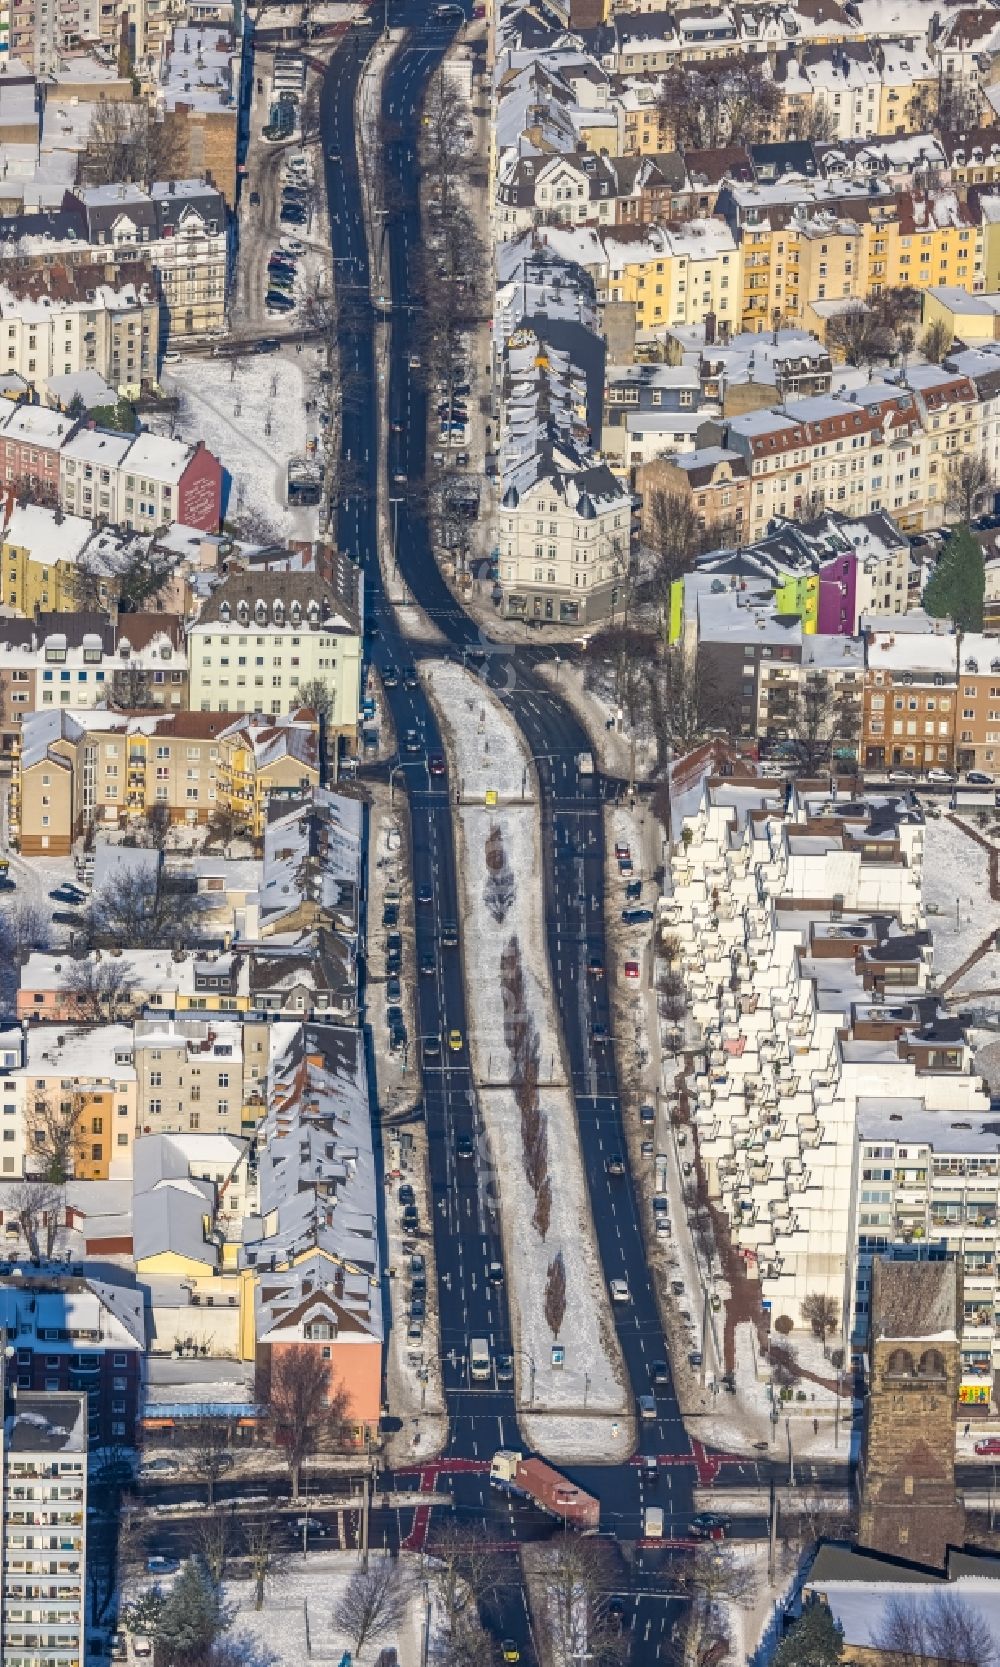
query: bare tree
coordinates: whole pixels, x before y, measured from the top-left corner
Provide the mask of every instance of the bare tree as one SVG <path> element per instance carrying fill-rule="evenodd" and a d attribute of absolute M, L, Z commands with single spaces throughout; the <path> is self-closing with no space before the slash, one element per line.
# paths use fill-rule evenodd
<path fill-rule="evenodd" d="M 933 1659 L 937 1667 L 994 1667 L 998 1657 L 998 1645 L 987 1617 L 957 1594 L 941 1590 L 923 1598 L 900 1595 L 891 1597 L 882 1609 L 881 1619 L 871 1628 L 871 1646 L 893 1667 L 915 1667 Z"/>
<path fill-rule="evenodd" d="M 57 1236 L 64 1217 L 64 1197 L 62 1189 L 51 1183 L 25 1180 L 13 1185 L 4 1195 L 4 1209 L 5 1217 L 14 1219 L 28 1248 L 30 1259 L 34 1262 L 41 1262 L 44 1254 L 51 1258 Z"/>
<path fill-rule="evenodd" d="M 279 1519 L 269 1512 L 262 1512 L 248 1518 L 242 1526 L 252 1578 L 254 1583 L 255 1607 L 259 1612 L 264 1606 L 266 1582 L 269 1576 L 279 1572 L 286 1560 L 278 1544 Z M 297 1497 L 297 1488 L 293 1491 Z"/>
<path fill-rule="evenodd" d="M 984 452 L 966 452 L 953 459 L 946 481 L 946 506 L 958 521 L 969 523 L 982 509 L 984 500 L 995 498 L 998 488 L 998 480 Z"/>
<path fill-rule="evenodd" d="M 548 1265 L 544 1299 L 545 1317 L 553 1336 L 557 1338 L 565 1316 L 566 1306 L 566 1273 L 564 1259 L 560 1250 Z"/>
<path fill-rule="evenodd" d="M 92 952 L 80 958 L 70 960 L 63 966 L 62 989 L 73 1015 L 84 1022 L 98 1024 L 116 1023 L 128 1016 L 132 1009 L 135 972 L 134 965 L 125 958 L 109 957 Z"/>
<path fill-rule="evenodd" d="M 199 935 L 200 901 L 196 892 L 184 882 L 174 882 L 162 872 L 152 873 L 145 869 L 121 868 L 93 897 L 84 918 L 87 940 L 94 946 L 114 946 L 124 943 L 138 949 L 176 949 L 189 947 Z"/>
<path fill-rule="evenodd" d="M 840 1315 L 839 1304 L 836 1298 L 821 1292 L 807 1293 L 801 1303 L 801 1316 L 810 1326 L 814 1336 L 822 1343 L 825 1352 L 827 1340 L 837 1329 Z"/>
<path fill-rule="evenodd" d="M 334 1612 L 335 1625 L 350 1639 L 355 1653 L 359 1655 L 367 1644 L 374 1642 L 398 1628 L 406 1608 L 406 1591 L 398 1566 L 387 1554 L 371 1559 L 367 1567 L 359 1567 L 352 1575 Z"/>
<path fill-rule="evenodd" d="M 232 1516 L 225 1508 L 216 1507 L 198 1517 L 195 1530 L 195 1542 L 198 1553 L 202 1558 L 214 1582 L 218 1585 L 222 1581 L 231 1549 L 232 1527 Z"/>
<path fill-rule="evenodd" d="M 789 1345 L 771 1340 L 768 1350 L 768 1356 L 771 1366 L 774 1384 L 780 1388 L 792 1388 L 801 1379 L 801 1371 L 794 1349 Z"/>
<path fill-rule="evenodd" d="M 268 1420 L 273 1440 L 284 1449 L 290 1477 L 292 1497 L 298 1498 L 303 1463 L 308 1456 L 332 1443 L 339 1435 L 348 1411 L 349 1398 L 344 1387 L 333 1379 L 328 1362 L 323 1361 L 319 1348 L 304 1344 L 285 1347 L 276 1355 L 271 1352 L 266 1401 Z"/>
<path fill-rule="evenodd" d="M 237 836 L 246 831 L 246 820 L 228 803 L 218 803 L 213 810 L 206 827 L 205 842 L 205 850 L 220 849 L 224 851 Z"/>
<path fill-rule="evenodd" d="M 27 1158 L 32 1174 L 61 1187 L 75 1175 L 77 1166 L 86 1157 L 87 1137 L 86 1120 L 91 1099 L 87 1091 L 78 1087 L 71 1087 L 66 1089 L 30 1090 L 26 1114 L 28 1149 Z"/>
<path fill-rule="evenodd" d="M 443 1637 L 450 1639 L 459 1630 L 462 1617 L 469 1607 L 482 1606 L 503 1579 L 503 1566 L 493 1544 L 482 1527 L 474 1524 L 463 1524 L 450 1515 L 439 1519 L 435 1514 L 432 1523 L 429 1545 L 428 1574 L 441 1615 Z"/>
<path fill-rule="evenodd" d="M 836 741 L 847 744 L 858 740 L 861 714 L 859 704 L 843 690 L 838 691 L 831 679 L 824 674 L 814 672 L 807 675 L 782 708 L 772 699 L 769 708 L 769 732 L 772 723 L 777 725 L 794 745 L 797 764 L 804 775 L 812 775 L 829 762 Z"/>
<path fill-rule="evenodd" d="M 113 101 L 102 99 L 94 106 L 82 168 L 83 177 L 92 185 L 108 185 L 124 181 L 137 183 L 148 187 L 158 180 L 176 177 L 177 146 L 173 124 L 162 119 L 150 104 L 139 101 Z"/>
<path fill-rule="evenodd" d="M 874 309 L 859 300 L 851 302 L 829 320 L 827 330 L 827 343 L 840 353 L 849 365 L 858 366 L 883 362 L 891 356 L 895 345 L 892 331 Z"/>
<path fill-rule="evenodd" d="M 25 896 L 16 898 L 0 911 L 0 948 L 7 959 L 19 965 L 33 952 L 47 949 L 51 942 L 51 921 L 48 913 L 40 904 Z"/>
<path fill-rule="evenodd" d="M 629 1641 L 615 1625 L 607 1604 L 615 1583 L 615 1567 L 612 1549 L 602 1541 L 568 1534 L 550 1543 L 539 1569 L 545 1597 L 540 1608 L 540 1629 L 546 1640 L 549 1658 L 568 1662 L 583 1658 L 609 1664 L 628 1661 Z"/>
<path fill-rule="evenodd" d="M 226 1425 L 223 1419 L 206 1417 L 198 1420 L 192 1433 L 190 1458 L 192 1470 L 205 1482 L 208 1506 L 213 1507 L 215 1500 L 215 1488 L 221 1476 L 230 1465 L 231 1459 Z"/>
<path fill-rule="evenodd" d="M 781 94 L 768 70 L 767 60 L 739 52 L 728 57 L 675 66 L 662 77 L 659 109 L 671 128 L 674 145 L 682 150 L 720 148 L 764 139 L 772 129 L 781 103 Z"/>

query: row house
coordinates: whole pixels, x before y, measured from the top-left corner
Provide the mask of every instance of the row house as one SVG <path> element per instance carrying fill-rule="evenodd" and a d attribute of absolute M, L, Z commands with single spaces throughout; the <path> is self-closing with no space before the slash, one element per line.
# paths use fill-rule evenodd
<path fill-rule="evenodd" d="M 95 372 L 119 392 L 136 394 L 155 380 L 159 356 L 159 289 L 152 267 L 140 262 L 133 265 L 128 280 L 121 280 L 111 268 L 106 274 L 94 266 L 55 265 L 42 269 L 4 267 L 0 290 L 0 373 L 20 375 L 40 395 L 46 394 L 49 378 L 87 371 Z"/>
<path fill-rule="evenodd" d="M 3 1079 L 2 1162 L 3 1172 L 44 1181 L 56 1151 L 63 1153 L 72 1176 L 78 1180 L 104 1180 L 126 1177 L 131 1173 L 131 1150 L 136 1124 L 136 1080 L 130 1027 L 114 1025 L 53 1030 L 49 1027 L 32 1031 L 26 1038 L 24 1063 Z"/>
<path fill-rule="evenodd" d="M 113 704 L 123 708 L 187 707 L 187 661 L 178 618 L 160 614 L 131 614 L 114 627 L 99 614 L 71 612 L 47 614 L 32 620 L 0 620 L 0 712 L 8 723 L 18 724 L 30 714 L 51 706 L 86 708 Z"/>
<path fill-rule="evenodd" d="M 210 1019 L 164 1017 L 136 1019 L 132 1041 L 137 1099 L 137 1129 L 142 1135 L 193 1132 L 251 1137 L 262 1115 L 269 1058 L 269 1025 L 249 1019 L 241 1022 L 219 1018 Z"/>
<path fill-rule="evenodd" d="M 953 769 L 955 764 L 956 713 L 965 707 L 959 700 L 957 638 L 950 634 L 901 630 L 873 631 L 868 638 L 860 759 L 865 769 L 905 768 L 910 770 Z"/>
<path fill-rule="evenodd" d="M 361 1446 L 380 1420 L 384 1330 L 378 1225 L 380 1192 L 374 1161 L 362 1032 L 310 1024 L 279 1028 L 267 1082 L 267 1106 L 258 1137 L 259 1211 L 244 1227 L 238 1260 L 243 1286 L 252 1296 L 242 1307 L 241 1357 L 254 1363 L 256 1398 L 265 1403 L 275 1366 L 289 1354 L 307 1348 L 326 1369 L 331 1387 L 346 1394 L 345 1436 Z"/>
<path fill-rule="evenodd" d="M 354 742 L 360 705 L 362 588 L 357 570 L 346 557 L 337 554 L 330 569 L 328 582 L 318 582 L 314 573 L 233 571 L 213 592 L 188 632 L 191 710 L 204 713 L 246 710 L 278 716 L 292 715 L 302 703 L 301 691 L 320 684 L 327 694 L 326 727 L 331 746 L 339 735 Z"/>
<path fill-rule="evenodd" d="M 27 496 L 33 505 L 139 532 L 153 532 L 178 524 L 209 532 L 218 531 L 222 500 L 222 466 L 201 440 L 192 443 L 143 431 L 132 436 L 73 421 L 59 412 L 20 406 L 0 415 L 0 463 L 8 496 Z M 66 606 L 51 596 L 43 606 Z"/>
<path fill-rule="evenodd" d="M 225 327 L 229 251 L 226 201 L 221 191 L 202 179 L 155 181 L 148 193 L 134 185 L 97 186 L 80 190 L 77 197 L 86 225 L 86 235 L 97 259 L 113 258 L 121 271 L 140 260 L 156 271 L 164 310 L 164 337 L 199 337 L 220 333 Z"/>
<path fill-rule="evenodd" d="M 984 430 L 973 379 L 947 367 L 916 365 L 898 382 L 870 381 L 844 396 L 787 402 L 779 409 L 754 411 L 723 422 L 707 420 L 696 434 L 698 446 L 724 446 L 742 456 L 751 475 L 750 537 L 759 540 L 774 519 L 800 519 L 807 504 L 856 517 L 886 511 L 905 533 L 940 526 L 945 520 L 959 458 L 982 447 Z"/>

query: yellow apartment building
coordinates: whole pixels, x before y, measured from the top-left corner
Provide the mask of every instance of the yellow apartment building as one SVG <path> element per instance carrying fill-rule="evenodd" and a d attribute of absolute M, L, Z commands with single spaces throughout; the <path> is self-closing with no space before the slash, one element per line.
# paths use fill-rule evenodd
<path fill-rule="evenodd" d="M 694 220 L 681 226 L 650 226 L 643 240 L 627 242 L 610 235 L 604 240 L 608 259 L 607 299 L 628 302 L 635 305 L 637 330 L 652 329 L 659 326 L 702 323 L 710 312 L 721 322 L 728 322 L 734 331 L 738 328 L 740 295 L 740 249 L 729 227 L 722 220 Z"/>

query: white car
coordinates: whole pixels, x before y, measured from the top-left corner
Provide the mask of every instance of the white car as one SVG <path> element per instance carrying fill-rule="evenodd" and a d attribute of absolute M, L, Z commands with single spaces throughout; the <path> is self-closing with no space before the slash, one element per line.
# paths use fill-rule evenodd
<path fill-rule="evenodd" d="M 891 770 L 888 774 L 888 780 L 893 783 L 902 784 L 916 784 L 917 778 L 913 772 L 901 768 Z"/>
<path fill-rule="evenodd" d="M 628 1281 L 624 1278 L 615 1278 L 610 1281 L 610 1295 L 613 1302 L 622 1304 L 631 1302 L 630 1291 Z"/>
<path fill-rule="evenodd" d="M 938 767 L 928 769 L 927 776 L 927 782 L 940 785 L 951 785 L 954 780 L 952 773 L 945 769 Z"/>

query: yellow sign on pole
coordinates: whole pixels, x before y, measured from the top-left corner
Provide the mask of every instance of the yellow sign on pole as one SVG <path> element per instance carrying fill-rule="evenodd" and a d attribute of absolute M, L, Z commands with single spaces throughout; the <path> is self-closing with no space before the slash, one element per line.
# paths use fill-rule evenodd
<path fill-rule="evenodd" d="M 486 790 L 485 799 L 485 803 L 487 807 L 496 806 L 498 802 L 498 792 L 494 789 Z"/>

